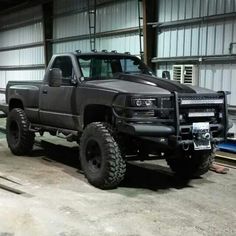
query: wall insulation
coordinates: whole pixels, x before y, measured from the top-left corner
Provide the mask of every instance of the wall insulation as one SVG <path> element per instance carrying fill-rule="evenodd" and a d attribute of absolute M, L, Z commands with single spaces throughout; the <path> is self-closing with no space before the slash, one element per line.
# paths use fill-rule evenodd
<path fill-rule="evenodd" d="M 116 50 L 120 52 L 130 51 L 135 54 L 139 54 L 139 45 L 138 22 L 138 1 L 134 0 L 122 1 L 97 1 L 98 6 L 96 13 L 96 31 L 97 35 L 96 44 L 96 49 L 101 50 L 105 49 L 110 50 Z M 54 41 L 53 49 L 54 53 L 58 53 L 68 51 L 72 51 L 79 49 L 82 51 L 86 51 L 90 50 L 89 39 L 89 29 L 87 7 L 87 1 L 78 1 L 70 0 L 68 1 L 60 0 L 54 2 L 54 28 L 53 35 Z M 83 39 L 76 39 L 79 35 Z M 69 37 L 73 37 L 73 39 L 67 39 Z M 132 28 L 132 32 L 128 31 Z M 114 31 L 116 31 L 114 36 Z"/>
<path fill-rule="evenodd" d="M 41 19 L 42 17 L 41 7 L 37 6 L 13 13 L 6 15 L 1 16 L 0 21 L 0 89 L 5 88 L 8 81 L 11 80 L 37 80 L 42 79 L 44 71 L 43 67 L 44 65 L 43 31 Z M 4 94 L 0 94 L 0 99 L 4 98 Z"/>
<path fill-rule="evenodd" d="M 236 106 L 236 101 L 235 86 L 233 78 L 235 78 L 235 65 L 229 57 L 236 55 L 236 44 L 230 49 L 230 44 L 236 42 L 236 0 L 159 0 L 158 17 L 159 25 L 157 37 L 157 46 L 156 59 L 158 63 L 157 68 L 158 76 L 161 76 L 163 70 L 169 70 L 173 75 L 172 67 L 175 63 L 180 64 L 191 63 L 187 59 L 198 66 L 199 74 L 198 82 L 200 86 L 217 90 L 222 90 L 222 87 L 232 93 L 229 100 L 230 105 Z M 215 62 L 203 61 L 202 58 L 218 58 L 223 56 L 227 57 Z M 202 19 L 197 22 L 196 19 Z M 192 22 L 188 23 L 190 19 Z"/>
<path fill-rule="evenodd" d="M 216 56 L 229 55 L 230 53 L 229 49 L 232 42 L 236 42 L 236 19 L 234 20 L 223 20 L 219 22 L 209 24 L 205 23 L 198 25 L 194 24 L 190 26 L 169 28 L 161 31 L 158 35 L 158 44 L 157 57 L 162 58 L 192 56 Z M 233 53 L 236 53 L 236 49 L 233 47 Z"/>
<path fill-rule="evenodd" d="M 236 1 L 234 0 L 159 0 L 159 10 L 158 14 L 159 18 L 159 22 L 167 22 L 181 20 L 201 17 L 217 15 L 228 13 L 231 13 L 236 11 Z"/>
<path fill-rule="evenodd" d="M 169 71 L 173 79 L 173 64 L 193 64 L 197 65 L 198 75 L 197 81 L 199 86 L 215 90 L 215 91 L 224 90 L 230 91 L 231 95 L 227 97 L 230 106 L 236 107 L 236 65 L 234 60 L 236 53 L 236 45 L 230 43 L 236 43 L 236 0 L 159 0 L 158 11 L 157 40 L 157 48 L 155 61 L 157 62 L 157 75 L 161 77 L 163 71 Z M 236 117 L 233 115 L 234 127 L 230 130 L 236 134 Z"/>

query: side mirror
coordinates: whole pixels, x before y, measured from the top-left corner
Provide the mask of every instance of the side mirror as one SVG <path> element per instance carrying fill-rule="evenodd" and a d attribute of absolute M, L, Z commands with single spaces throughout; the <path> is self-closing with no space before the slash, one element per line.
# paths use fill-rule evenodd
<path fill-rule="evenodd" d="M 57 68 L 54 68 L 50 69 L 48 76 L 48 83 L 50 87 L 60 87 L 62 83 L 62 73 L 61 69 Z"/>
<path fill-rule="evenodd" d="M 162 73 L 162 77 L 163 79 L 167 79 L 170 80 L 171 79 L 170 76 L 170 72 L 168 71 L 163 71 Z"/>

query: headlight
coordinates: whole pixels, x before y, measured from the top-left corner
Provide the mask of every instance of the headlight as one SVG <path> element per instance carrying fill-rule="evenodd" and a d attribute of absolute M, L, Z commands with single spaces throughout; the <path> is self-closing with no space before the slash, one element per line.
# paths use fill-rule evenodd
<path fill-rule="evenodd" d="M 153 107 L 151 106 L 155 105 L 156 101 L 156 99 L 154 98 L 131 98 L 131 105 L 137 107 Z"/>

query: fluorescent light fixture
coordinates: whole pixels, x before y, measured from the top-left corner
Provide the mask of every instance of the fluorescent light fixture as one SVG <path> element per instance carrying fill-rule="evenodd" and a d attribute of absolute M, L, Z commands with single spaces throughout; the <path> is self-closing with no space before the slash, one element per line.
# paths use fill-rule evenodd
<path fill-rule="evenodd" d="M 189 112 L 188 116 L 191 117 L 214 117 L 215 113 L 213 112 Z"/>
<path fill-rule="evenodd" d="M 188 105 L 203 104 L 223 104 L 224 102 L 224 100 L 222 99 L 181 99 L 181 105 Z"/>

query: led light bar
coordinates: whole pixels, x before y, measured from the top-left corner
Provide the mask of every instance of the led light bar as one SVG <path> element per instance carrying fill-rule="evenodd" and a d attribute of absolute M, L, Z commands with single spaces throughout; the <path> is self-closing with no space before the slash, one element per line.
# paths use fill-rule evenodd
<path fill-rule="evenodd" d="M 188 117 L 191 117 L 189 118 L 194 117 L 214 117 L 215 115 L 215 113 L 213 112 L 189 112 L 188 115 Z"/>
<path fill-rule="evenodd" d="M 223 104 L 224 102 L 224 100 L 222 99 L 181 99 L 181 105 L 188 105 L 203 104 Z"/>

